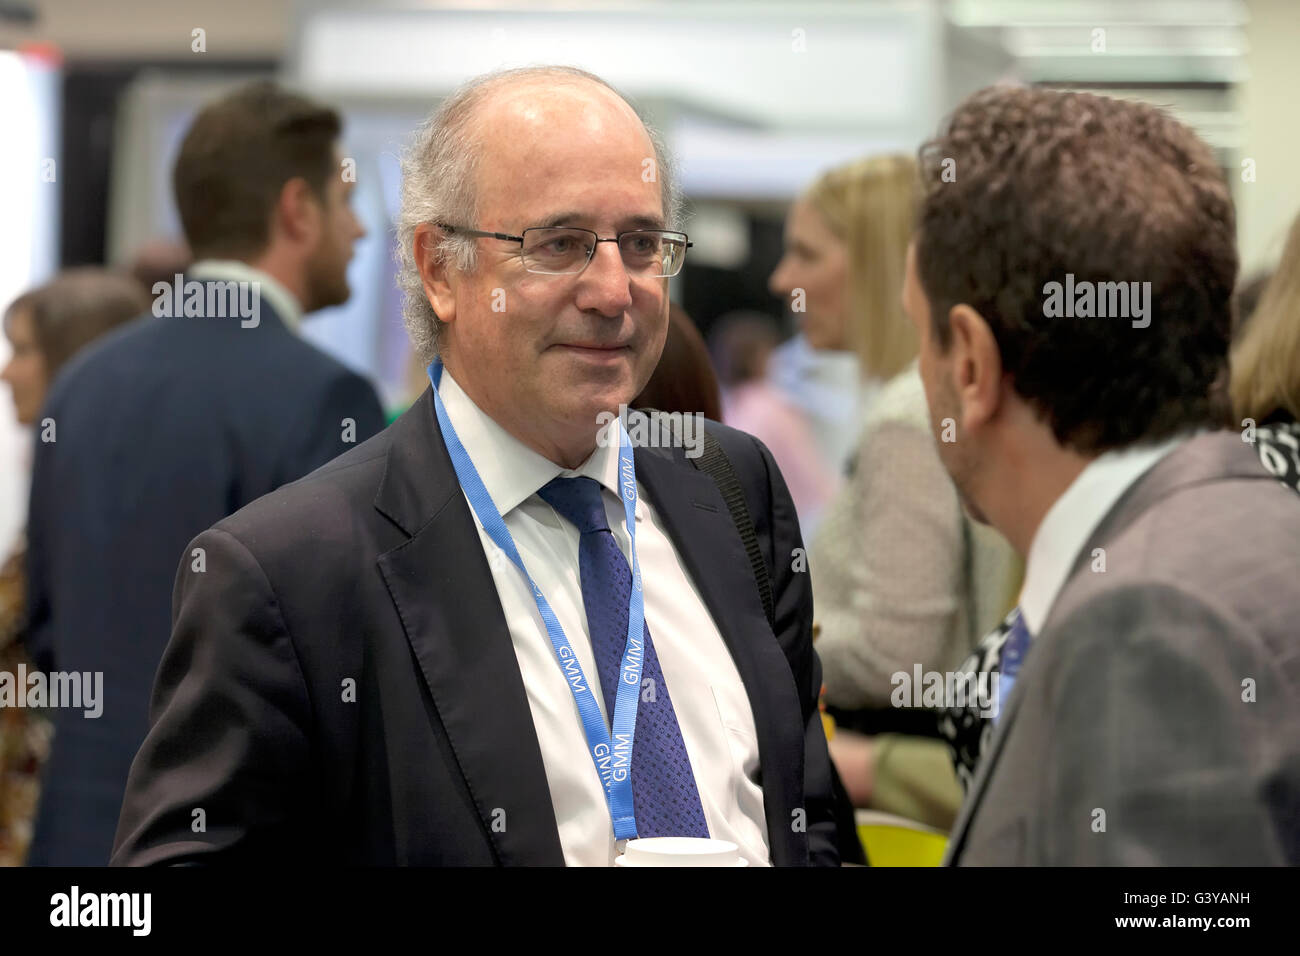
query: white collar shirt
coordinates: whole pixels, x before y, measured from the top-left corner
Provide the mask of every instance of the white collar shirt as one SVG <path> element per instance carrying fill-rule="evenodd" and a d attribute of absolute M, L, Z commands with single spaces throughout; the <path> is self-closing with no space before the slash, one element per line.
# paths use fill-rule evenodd
<path fill-rule="evenodd" d="M 1039 634 L 1082 549 L 1090 536 L 1124 493 L 1158 462 L 1190 437 L 1184 434 L 1156 444 L 1105 452 L 1090 462 L 1049 509 L 1035 533 L 1026 562 L 1025 579 L 1020 598 L 1020 610 L 1031 637 Z"/>

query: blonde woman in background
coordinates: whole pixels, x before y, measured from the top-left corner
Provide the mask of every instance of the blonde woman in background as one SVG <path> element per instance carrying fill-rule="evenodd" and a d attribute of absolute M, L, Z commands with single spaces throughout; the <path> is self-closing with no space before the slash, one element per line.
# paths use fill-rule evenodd
<path fill-rule="evenodd" d="M 823 663 L 826 703 L 841 710 L 889 710 L 897 673 L 954 670 L 1007 609 L 1019 582 L 1018 561 L 1001 535 L 968 519 L 935 449 L 916 361 L 918 341 L 900 303 L 906 251 L 911 237 L 919 188 L 915 161 L 908 155 L 888 155 L 865 158 L 825 172 L 794 205 L 787 221 L 785 254 L 770 280 L 772 291 L 789 299 L 812 346 L 856 353 L 864 377 L 886 380 L 866 416 L 848 483 L 829 507 L 808 555 L 819 635 L 815 646 Z M 831 742 L 832 756 L 856 805 L 885 810 L 943 828 L 951 827 L 961 796 L 945 742 L 936 737 L 862 736 L 840 732 Z"/>
<path fill-rule="evenodd" d="M 1258 304 L 1232 348 L 1230 395 L 1238 424 L 1249 418 L 1255 423 L 1255 447 L 1265 467 L 1281 481 L 1300 494 L 1300 216 L 1292 226 L 1279 266 L 1264 290 Z"/>

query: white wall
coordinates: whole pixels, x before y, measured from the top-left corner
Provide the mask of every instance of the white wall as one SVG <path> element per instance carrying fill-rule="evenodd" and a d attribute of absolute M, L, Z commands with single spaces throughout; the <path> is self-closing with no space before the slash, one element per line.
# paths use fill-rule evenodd
<path fill-rule="evenodd" d="M 1244 59 L 1250 75 L 1238 89 L 1240 113 L 1243 119 L 1241 157 L 1255 159 L 1256 182 L 1236 184 L 1242 276 L 1247 277 L 1259 269 L 1275 265 L 1290 224 L 1300 211 L 1300 110 L 1296 109 L 1300 92 L 1300 4 L 1293 0 L 1246 0 L 1251 20 L 1245 29 L 1249 48 Z"/>
<path fill-rule="evenodd" d="M 167 58 L 204 55 L 218 59 L 275 58 L 283 52 L 290 21 L 291 0 L 25 0 L 37 10 L 38 22 L 31 28 L 0 24 L 0 47 L 38 41 L 58 47 L 68 57 L 107 59 L 118 57 Z M 192 53 L 192 29 L 202 28 L 206 35 L 206 54 Z"/>
<path fill-rule="evenodd" d="M 0 284 L 0 309 L 5 309 L 16 296 L 52 275 L 56 264 L 59 214 L 58 123 L 59 72 L 56 65 L 45 58 L 0 51 L 0 129 L 4 130 L 4 148 L 0 150 Z M 17 424 L 8 386 L 0 386 L 0 562 L 10 553 L 14 537 L 25 524 L 31 433 Z M 7 339 L 0 335 L 0 367 L 8 362 L 11 352 Z"/>

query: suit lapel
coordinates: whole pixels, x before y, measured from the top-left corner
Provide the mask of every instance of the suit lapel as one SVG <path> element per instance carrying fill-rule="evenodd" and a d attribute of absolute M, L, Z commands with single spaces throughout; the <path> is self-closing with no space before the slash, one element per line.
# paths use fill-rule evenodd
<path fill-rule="evenodd" d="M 442 725 L 498 860 L 505 865 L 563 865 L 564 860 L 543 761 L 512 640 L 472 515 L 459 486 L 432 407 L 431 390 L 426 390 L 415 406 L 391 426 L 395 431 L 375 506 L 412 537 L 377 560 Z M 500 833 L 497 809 L 505 809 L 508 825 Z"/>
<path fill-rule="evenodd" d="M 725 504 L 713 480 L 667 449 L 637 448 L 635 454 L 637 477 L 684 563 L 729 650 L 748 695 L 755 723 L 761 768 L 789 767 L 789 772 L 763 774 L 764 803 L 773 863 L 788 866 L 808 860 L 806 833 L 792 829 L 792 811 L 802 807 L 803 755 L 803 725 L 794 679 L 780 680 L 777 675 L 789 675 L 789 664 L 767 622 L 752 574 L 750 563 Z M 788 766 L 797 755 L 798 767 Z"/>

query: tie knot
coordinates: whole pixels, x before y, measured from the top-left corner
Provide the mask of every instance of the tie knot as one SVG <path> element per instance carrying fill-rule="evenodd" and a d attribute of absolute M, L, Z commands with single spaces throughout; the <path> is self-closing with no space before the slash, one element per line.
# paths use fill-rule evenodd
<path fill-rule="evenodd" d="M 1032 642 L 1032 637 L 1021 610 L 1017 607 L 1009 617 L 1010 628 L 1000 653 L 1000 668 L 1005 678 L 1014 678 L 1028 649 Z"/>
<path fill-rule="evenodd" d="M 581 533 L 610 530 L 603 502 L 601 485 L 594 480 L 586 477 L 572 478 L 556 477 L 537 493 L 567 520 L 576 526 Z"/>

